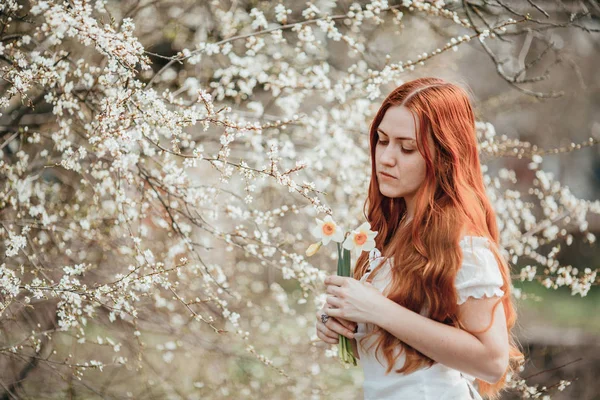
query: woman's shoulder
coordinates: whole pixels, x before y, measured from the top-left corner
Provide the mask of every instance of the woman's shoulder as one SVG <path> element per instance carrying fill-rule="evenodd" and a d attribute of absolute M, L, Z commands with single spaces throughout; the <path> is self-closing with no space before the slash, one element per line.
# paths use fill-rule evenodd
<path fill-rule="evenodd" d="M 469 225 L 462 226 L 461 232 L 459 236 L 459 245 L 464 253 L 465 249 L 473 251 L 479 250 L 485 252 L 486 249 L 490 249 L 492 243 L 488 237 L 478 234 L 475 228 Z"/>
<path fill-rule="evenodd" d="M 463 256 L 462 263 L 455 280 L 455 285 L 458 291 L 459 297 L 459 304 L 464 303 L 468 297 L 482 298 L 481 297 L 501 296 L 505 293 L 500 289 L 504 283 L 500 268 L 494 253 L 491 248 L 492 243 L 489 238 L 481 236 L 466 235 L 459 241 Z"/>
<path fill-rule="evenodd" d="M 491 243 L 490 239 L 484 236 L 469 235 L 465 235 L 460 239 L 459 243 L 460 247 L 464 250 L 466 248 L 491 249 Z"/>
<path fill-rule="evenodd" d="M 492 269 L 498 269 L 498 265 L 492 248 L 494 245 L 490 238 L 484 236 L 470 235 L 464 235 L 459 241 L 459 246 L 460 246 L 463 258 L 462 263 L 462 270 L 473 270 L 480 271 Z"/>

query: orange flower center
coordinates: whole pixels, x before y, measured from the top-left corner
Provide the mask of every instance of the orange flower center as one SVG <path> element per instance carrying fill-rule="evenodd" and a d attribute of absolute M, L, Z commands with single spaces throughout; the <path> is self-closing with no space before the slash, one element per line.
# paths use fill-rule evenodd
<path fill-rule="evenodd" d="M 325 235 L 329 236 L 333 234 L 335 230 L 335 226 L 333 224 L 329 223 L 325 223 L 322 228 L 322 231 Z"/>
<path fill-rule="evenodd" d="M 363 245 L 367 240 L 367 236 L 364 232 L 360 232 L 354 236 L 354 241 L 356 245 Z"/>

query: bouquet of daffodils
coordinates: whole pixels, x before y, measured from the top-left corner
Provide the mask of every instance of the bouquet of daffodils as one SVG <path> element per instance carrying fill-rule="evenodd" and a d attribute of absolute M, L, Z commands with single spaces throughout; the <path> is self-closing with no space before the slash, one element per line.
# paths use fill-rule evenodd
<path fill-rule="evenodd" d="M 362 251 L 369 251 L 375 247 L 375 243 L 374 239 L 377 233 L 370 230 L 370 225 L 366 222 L 361 225 L 356 229 L 349 232 L 345 232 L 333 221 L 332 217 L 328 215 L 322 220 L 316 219 L 317 225 L 310 232 L 321 241 L 310 245 L 306 252 L 307 257 L 315 254 L 322 245 L 326 245 L 331 241 L 337 242 L 338 261 L 337 266 L 337 275 L 342 276 L 349 277 L 353 276 L 351 268 L 351 250 L 353 250 L 358 258 Z M 356 357 L 354 356 L 351 344 L 349 339 L 343 335 L 339 335 L 338 349 L 339 356 L 343 363 L 357 365 Z"/>

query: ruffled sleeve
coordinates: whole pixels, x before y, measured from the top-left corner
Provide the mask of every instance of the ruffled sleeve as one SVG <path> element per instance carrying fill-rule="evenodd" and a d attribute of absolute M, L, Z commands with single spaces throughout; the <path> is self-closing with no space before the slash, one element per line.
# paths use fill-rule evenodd
<path fill-rule="evenodd" d="M 381 256 L 381 252 L 376 248 L 374 248 L 370 251 L 369 256 L 369 267 L 366 272 L 370 272 L 379 265 Z"/>
<path fill-rule="evenodd" d="M 458 295 L 458 304 L 462 304 L 470 297 L 478 298 L 498 296 L 503 296 L 504 292 L 501 288 L 504 284 L 498 264 L 490 247 L 489 239 L 484 237 L 472 236 L 465 236 L 460 243 L 463 254 L 463 260 L 462 265 L 457 274 L 455 281 L 455 285 Z"/>

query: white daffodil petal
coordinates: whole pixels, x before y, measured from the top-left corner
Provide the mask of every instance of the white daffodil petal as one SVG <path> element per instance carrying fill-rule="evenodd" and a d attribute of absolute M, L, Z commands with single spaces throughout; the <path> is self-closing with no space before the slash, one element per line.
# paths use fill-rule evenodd
<path fill-rule="evenodd" d="M 363 251 L 369 251 L 375 248 L 375 241 L 371 240 L 367 240 L 363 246 Z"/>
<path fill-rule="evenodd" d="M 321 239 L 323 235 L 322 230 L 322 226 L 316 226 L 311 229 L 311 234 L 317 238 Z"/>
<path fill-rule="evenodd" d="M 368 222 L 364 222 L 364 223 L 360 225 L 357 229 L 359 231 L 365 231 L 365 232 L 370 230 L 370 224 Z"/>
<path fill-rule="evenodd" d="M 337 228 L 335 232 L 331 237 L 331 240 L 340 243 L 344 240 L 344 233 L 341 229 Z"/>
<path fill-rule="evenodd" d="M 327 245 L 331 240 L 331 236 L 323 235 L 322 240 L 323 245 Z"/>
<path fill-rule="evenodd" d="M 355 254 L 357 257 L 361 254 L 363 250 L 362 247 L 364 246 L 359 246 L 355 247 Z"/>
<path fill-rule="evenodd" d="M 376 236 L 378 232 L 376 231 L 372 232 L 374 231 L 369 231 L 367 234 L 368 239 L 374 239 Z"/>
<path fill-rule="evenodd" d="M 324 219 L 325 222 L 336 223 L 332 220 L 334 219 L 329 215 L 327 215 Z"/>
<path fill-rule="evenodd" d="M 343 248 L 349 250 L 353 249 L 354 247 L 354 243 L 352 239 L 353 236 L 351 235 L 346 238 L 346 239 L 343 243 Z"/>

